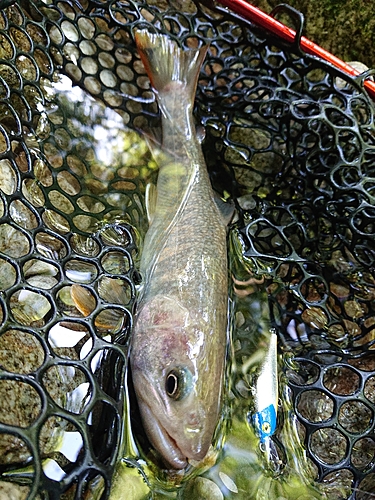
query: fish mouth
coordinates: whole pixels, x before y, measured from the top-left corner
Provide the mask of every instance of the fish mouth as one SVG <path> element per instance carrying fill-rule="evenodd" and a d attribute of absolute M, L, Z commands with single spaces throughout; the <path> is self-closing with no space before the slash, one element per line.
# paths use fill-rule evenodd
<path fill-rule="evenodd" d="M 181 470 L 187 466 L 190 459 L 196 461 L 200 461 L 206 456 L 211 440 L 207 438 L 208 434 L 205 429 L 199 428 L 196 423 L 190 421 L 187 428 L 185 422 L 180 425 L 176 424 L 173 432 L 177 439 L 169 432 L 166 422 L 174 422 L 173 413 L 160 395 L 158 390 L 143 373 L 137 370 L 133 370 L 133 383 L 138 403 L 141 418 L 144 430 L 151 444 L 159 453 L 163 461 L 169 468 Z M 191 434 L 185 443 L 184 441 L 184 434 Z"/>
<path fill-rule="evenodd" d="M 152 411 L 148 404 L 143 400 L 140 404 L 141 415 L 144 429 L 152 445 L 160 454 L 164 462 L 169 466 L 175 469 L 182 469 L 186 467 L 188 463 L 188 457 L 182 452 L 177 443 L 162 424 L 155 414 Z"/>

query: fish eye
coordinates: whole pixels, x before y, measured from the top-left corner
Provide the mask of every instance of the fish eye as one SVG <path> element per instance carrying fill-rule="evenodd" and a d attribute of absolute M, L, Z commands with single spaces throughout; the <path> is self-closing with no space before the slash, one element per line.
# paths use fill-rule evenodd
<path fill-rule="evenodd" d="M 176 373 L 176 370 L 172 370 L 167 376 L 166 381 L 166 391 L 169 397 L 173 398 L 174 399 L 178 397 L 179 387 L 179 375 L 180 374 Z"/>
<path fill-rule="evenodd" d="M 172 399 L 177 401 L 181 399 L 187 395 L 191 391 L 192 385 L 192 374 L 188 369 L 184 368 L 174 368 L 169 371 L 166 377 L 165 384 L 165 389 L 168 396 Z"/>

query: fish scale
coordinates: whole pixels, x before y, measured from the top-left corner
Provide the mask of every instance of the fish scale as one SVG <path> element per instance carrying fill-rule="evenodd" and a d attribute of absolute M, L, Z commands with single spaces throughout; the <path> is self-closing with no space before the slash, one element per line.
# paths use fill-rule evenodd
<path fill-rule="evenodd" d="M 216 207 L 212 205 L 212 195 L 208 191 L 204 192 L 201 186 L 201 182 L 197 180 L 194 185 L 184 208 L 184 212 L 179 216 L 178 220 L 174 225 L 164 243 L 164 247 L 154 263 L 153 279 L 150 283 L 149 296 L 160 293 L 160 283 L 165 282 L 166 287 L 163 291 L 170 292 L 177 287 L 180 280 L 176 279 L 186 270 L 187 254 L 189 259 L 192 269 L 199 269 L 203 254 L 209 258 L 214 255 L 210 266 L 206 269 L 216 280 L 209 285 L 215 286 L 215 281 L 225 284 L 227 277 L 225 244 L 223 245 L 226 235 L 225 228 Z M 189 301 L 199 298 L 202 285 L 194 276 L 189 282 L 189 291 L 185 285 L 183 293 Z M 167 271 L 172 259 L 175 275 L 171 276 Z M 226 287 L 222 295 L 227 295 Z M 211 307 L 215 308 L 214 302 Z"/>

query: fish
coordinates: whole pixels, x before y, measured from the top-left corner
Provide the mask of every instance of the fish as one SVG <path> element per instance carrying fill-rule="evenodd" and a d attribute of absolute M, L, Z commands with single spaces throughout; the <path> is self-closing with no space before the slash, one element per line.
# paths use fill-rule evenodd
<path fill-rule="evenodd" d="M 136 46 L 151 83 L 161 114 L 163 160 L 159 167 L 155 194 L 148 197 L 149 225 L 144 238 L 139 267 L 143 282 L 138 302 L 130 348 L 131 375 L 143 427 L 152 446 L 158 453 L 167 469 L 183 469 L 192 461 L 203 460 L 211 446 L 223 399 L 223 380 L 227 341 L 228 280 L 227 259 L 227 220 L 216 201 L 193 120 L 193 107 L 199 73 L 207 51 L 207 46 L 195 49 L 182 49 L 168 36 L 142 29 L 135 32 Z"/>
<path fill-rule="evenodd" d="M 260 448 L 266 455 L 268 460 L 274 462 L 278 462 L 277 451 L 272 441 L 272 437 L 276 430 L 277 424 L 278 396 L 278 377 L 277 354 L 277 333 L 274 328 L 270 328 L 269 344 L 263 361 L 260 367 L 259 374 L 255 383 L 254 391 L 255 407 L 255 412 L 252 416 L 252 422 L 260 441 Z"/>

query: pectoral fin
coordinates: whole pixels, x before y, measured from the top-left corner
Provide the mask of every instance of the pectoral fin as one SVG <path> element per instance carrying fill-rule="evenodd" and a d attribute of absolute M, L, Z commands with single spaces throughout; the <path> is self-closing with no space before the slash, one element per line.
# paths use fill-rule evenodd
<path fill-rule="evenodd" d="M 234 204 L 231 200 L 225 201 L 215 192 L 214 193 L 214 200 L 219 211 L 222 217 L 223 222 L 226 226 L 229 225 L 233 218 L 235 212 L 235 208 Z"/>

